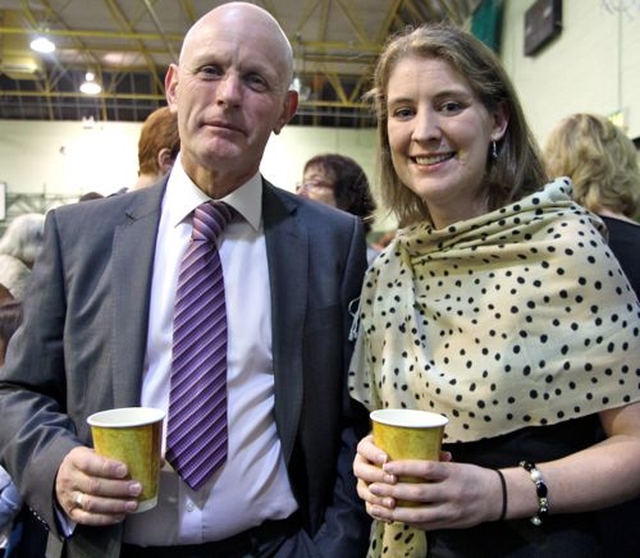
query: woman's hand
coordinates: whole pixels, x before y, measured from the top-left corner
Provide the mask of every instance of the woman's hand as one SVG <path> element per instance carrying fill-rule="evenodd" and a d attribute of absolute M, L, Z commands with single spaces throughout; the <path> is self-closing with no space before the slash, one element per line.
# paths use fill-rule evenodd
<path fill-rule="evenodd" d="M 391 509 L 395 506 L 395 502 L 392 497 L 385 498 L 377 496 L 370 491 L 370 487 L 373 483 L 392 486 L 398 481 L 395 476 L 385 473 L 383 466 L 388 460 L 388 456 L 380 449 L 373 444 L 373 435 L 368 435 L 360 441 L 357 447 L 357 452 L 354 459 L 353 470 L 355 475 L 358 480 L 357 485 L 357 491 L 359 496 L 365 503 L 367 512 L 373 516 L 372 511 L 372 506 L 380 506 Z"/>
<path fill-rule="evenodd" d="M 445 452 L 439 462 L 416 460 L 389 461 L 385 453 L 374 445 L 372 436 L 368 436 L 359 443 L 354 464 L 354 473 L 358 479 L 358 494 L 365 502 L 367 512 L 375 519 L 388 522 L 399 521 L 424 530 L 451 528 L 466 528 L 483 522 L 498 520 L 502 510 L 502 489 L 498 474 L 493 470 L 472 465 L 449 462 L 451 456 Z M 422 482 L 402 482 L 403 477 L 419 478 Z"/>

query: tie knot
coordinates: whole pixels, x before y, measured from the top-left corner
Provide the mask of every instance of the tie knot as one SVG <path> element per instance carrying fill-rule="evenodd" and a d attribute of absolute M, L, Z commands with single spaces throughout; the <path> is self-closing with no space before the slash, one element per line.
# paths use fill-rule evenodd
<path fill-rule="evenodd" d="M 235 214 L 235 210 L 230 206 L 223 202 L 216 202 L 210 201 L 202 204 L 195 209 L 193 217 L 193 226 L 192 239 L 199 240 L 215 241 L 225 227 L 231 220 Z"/>

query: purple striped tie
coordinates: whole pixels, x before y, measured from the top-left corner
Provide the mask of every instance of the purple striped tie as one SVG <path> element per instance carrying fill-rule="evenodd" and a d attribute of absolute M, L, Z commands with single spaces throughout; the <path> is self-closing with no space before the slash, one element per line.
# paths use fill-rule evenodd
<path fill-rule="evenodd" d="M 227 325 L 223 273 L 215 240 L 234 215 L 234 210 L 223 202 L 206 202 L 194 210 L 192 235 L 181 265 L 178 282 L 174 320 L 172 368 L 167 433 L 166 459 L 192 489 L 198 490 L 227 459 L 227 412 L 226 389 Z"/>

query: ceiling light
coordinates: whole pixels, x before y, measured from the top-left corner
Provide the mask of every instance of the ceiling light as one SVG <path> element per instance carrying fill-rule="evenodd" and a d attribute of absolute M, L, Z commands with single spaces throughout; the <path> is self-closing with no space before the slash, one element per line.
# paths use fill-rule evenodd
<path fill-rule="evenodd" d="M 30 42 L 30 48 L 35 51 L 40 53 L 47 54 L 54 52 L 56 48 L 55 44 L 49 39 L 45 36 L 39 36 Z"/>
<path fill-rule="evenodd" d="M 95 75 L 91 72 L 87 72 L 85 76 L 85 81 L 80 86 L 80 91 L 85 94 L 90 95 L 97 95 L 102 91 L 102 87 L 99 83 L 95 81 Z"/>

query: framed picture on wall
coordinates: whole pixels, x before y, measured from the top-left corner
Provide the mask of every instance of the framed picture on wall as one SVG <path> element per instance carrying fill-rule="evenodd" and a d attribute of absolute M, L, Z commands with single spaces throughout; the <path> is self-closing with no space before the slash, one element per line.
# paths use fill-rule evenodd
<path fill-rule="evenodd" d="M 0 181 L 0 220 L 6 220 L 6 183 Z"/>

